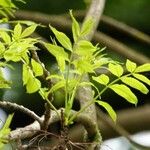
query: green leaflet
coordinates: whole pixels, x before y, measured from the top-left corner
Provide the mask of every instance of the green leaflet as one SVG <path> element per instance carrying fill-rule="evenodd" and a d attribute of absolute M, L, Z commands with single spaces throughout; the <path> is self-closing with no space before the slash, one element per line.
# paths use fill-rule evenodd
<path fill-rule="evenodd" d="M 41 82 L 33 76 L 29 76 L 28 83 L 27 81 L 26 87 L 27 93 L 33 93 L 38 91 L 41 87 Z"/>
<path fill-rule="evenodd" d="M 31 59 L 31 61 L 32 69 L 35 75 L 35 77 L 38 76 L 42 76 L 43 74 L 43 69 L 41 65 L 42 64 L 40 64 L 33 59 Z"/>
<path fill-rule="evenodd" d="M 21 35 L 21 38 L 24 38 L 29 36 L 34 32 L 37 27 L 37 24 L 34 24 L 30 26 L 23 31 Z"/>
<path fill-rule="evenodd" d="M 147 94 L 149 91 L 145 85 L 136 79 L 131 77 L 122 77 L 121 80 L 122 82 L 130 86 L 131 87 L 136 89 L 143 93 L 143 94 Z"/>
<path fill-rule="evenodd" d="M 127 100 L 129 102 L 135 104 L 137 104 L 138 101 L 136 96 L 135 95 L 130 89 L 130 87 L 129 89 L 126 85 L 120 84 L 113 84 L 115 85 L 111 85 L 109 88 L 111 89 L 116 93 Z"/>
<path fill-rule="evenodd" d="M 136 68 L 135 72 L 137 73 L 140 72 L 145 72 L 150 71 L 150 63 L 145 63 L 147 64 L 144 64 Z"/>
<path fill-rule="evenodd" d="M 3 43 L 1 41 L 0 43 L 0 58 L 3 57 L 3 54 L 5 50 L 5 47 Z"/>
<path fill-rule="evenodd" d="M 20 38 L 22 31 L 22 27 L 19 23 L 15 26 L 14 31 L 14 35 L 12 36 L 16 39 L 14 40 L 18 40 Z"/>
<path fill-rule="evenodd" d="M 105 109 L 108 113 L 110 117 L 111 117 L 114 122 L 116 122 L 117 115 L 116 114 L 112 107 L 106 102 L 98 100 L 97 99 L 96 103 L 103 107 L 104 109 L 105 107 Z"/>
<path fill-rule="evenodd" d="M 52 93 L 63 87 L 65 87 L 65 81 L 64 80 L 60 80 L 62 81 L 58 81 L 55 85 L 53 85 L 49 92 L 50 93 Z"/>
<path fill-rule="evenodd" d="M 84 40 L 80 40 L 77 44 L 76 48 L 75 49 L 75 53 L 81 56 L 90 56 L 98 49 L 94 46 L 93 46 L 91 42 Z"/>
<path fill-rule="evenodd" d="M 11 82 L 10 82 L 5 79 L 1 70 L 1 67 L 0 69 L 0 89 L 6 88 L 10 88 L 10 86 Z M 1 65 L 0 64 L 0 66 L 1 66 Z"/>
<path fill-rule="evenodd" d="M 80 27 L 78 23 L 74 17 L 71 10 L 70 9 L 70 14 L 72 21 L 72 30 L 74 42 L 78 41 L 77 40 L 80 36 Z"/>
<path fill-rule="evenodd" d="M 44 44 L 45 46 L 52 55 L 56 57 L 56 59 L 61 71 L 64 71 L 65 69 L 65 62 L 66 60 L 69 61 L 68 56 L 68 55 L 64 50 L 62 47 L 56 45 L 45 43 Z"/>
<path fill-rule="evenodd" d="M 127 59 L 126 63 L 126 67 L 129 72 L 131 72 L 135 71 L 136 67 L 137 67 L 136 63 L 133 62 Z"/>
<path fill-rule="evenodd" d="M 9 127 L 13 117 L 13 114 L 9 114 L 9 115 L 3 127 L 2 128 L 1 130 L 0 128 L 0 150 L 3 146 L 5 142 L 5 145 L 8 141 L 4 138 L 10 133 L 10 128 Z"/>
<path fill-rule="evenodd" d="M 23 81 L 23 85 L 27 85 L 26 86 L 27 93 L 33 93 L 37 91 L 41 88 L 41 82 L 37 79 L 35 78 L 32 71 L 29 67 L 28 65 L 24 64 L 23 65 L 23 75 L 22 73 L 23 78 L 22 76 Z"/>
<path fill-rule="evenodd" d="M 117 64 L 115 64 L 109 63 L 108 68 L 109 66 L 109 71 L 114 75 L 118 77 L 122 76 L 123 74 L 123 69 L 121 65 Z"/>
<path fill-rule="evenodd" d="M 139 74 L 133 73 L 135 74 L 131 74 L 136 78 L 149 85 L 150 85 L 150 80 L 145 76 L 141 74 Z"/>
<path fill-rule="evenodd" d="M 53 32 L 55 35 L 57 39 L 63 47 L 67 49 L 68 50 L 72 51 L 72 45 L 70 39 L 62 32 L 57 31 L 54 27 L 50 26 L 50 28 Z"/>
<path fill-rule="evenodd" d="M 4 31 L 0 31 L 0 37 L 6 44 L 10 44 L 11 43 L 11 39 L 8 33 Z"/>
<path fill-rule="evenodd" d="M 86 36 L 89 32 L 90 34 L 92 27 L 93 29 L 94 22 L 95 21 L 91 18 L 88 18 L 83 24 L 82 28 L 81 29 L 81 36 Z"/>
<path fill-rule="evenodd" d="M 103 85 L 107 85 L 109 82 L 109 77 L 107 75 L 103 74 L 97 77 L 92 76 L 92 79 L 99 83 Z"/>

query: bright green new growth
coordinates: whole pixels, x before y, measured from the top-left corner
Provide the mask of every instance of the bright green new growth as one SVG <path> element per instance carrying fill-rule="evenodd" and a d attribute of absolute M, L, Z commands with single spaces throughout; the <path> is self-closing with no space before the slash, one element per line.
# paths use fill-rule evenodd
<path fill-rule="evenodd" d="M 82 112 L 89 106 L 94 103 L 95 103 L 104 108 L 109 114 L 113 121 L 116 121 L 116 114 L 112 107 L 106 102 L 104 102 L 102 97 L 104 92 L 108 89 L 110 89 L 122 97 L 129 102 L 136 105 L 138 101 L 136 95 L 132 91 L 131 87 L 139 91 L 144 94 L 148 94 L 148 90 L 144 83 L 150 85 L 150 80 L 145 76 L 141 73 L 145 72 L 150 71 L 150 65 L 149 63 L 139 66 L 137 66 L 133 61 L 127 60 L 125 64 L 125 69 L 118 63 L 105 57 L 106 56 L 102 53 L 104 49 L 100 49 L 98 45 L 94 45 L 89 41 L 83 40 L 90 31 L 94 23 L 92 19 L 86 21 L 81 28 L 71 12 L 70 10 L 70 14 L 72 21 L 72 26 L 73 42 L 63 33 L 51 26 L 50 27 L 55 36 L 57 41 L 53 40 L 53 43 L 47 43 L 35 38 L 31 38 L 30 36 L 36 29 L 38 25 L 32 22 L 28 21 L 18 21 L 16 25 L 15 25 L 13 30 L 5 29 L 0 29 L 0 59 L 4 60 L 3 62 L 0 60 L 0 88 L 10 88 L 11 83 L 5 79 L 1 68 L 8 67 L 12 67 L 8 64 L 12 61 L 16 63 L 21 62 L 22 64 L 22 80 L 23 84 L 26 88 L 26 92 L 30 94 L 35 92 L 39 92 L 43 99 L 47 101 L 53 110 L 54 109 L 57 113 L 57 110 L 52 104 L 49 99 L 49 95 L 61 89 L 65 94 L 65 107 L 64 109 L 65 125 L 70 125 L 78 115 Z M 43 67 L 34 57 L 32 57 L 33 52 L 37 50 L 36 43 L 42 43 L 51 55 L 53 55 L 56 59 L 57 65 L 58 63 L 59 74 L 52 74 L 47 77 L 47 80 L 56 80 L 52 87 L 42 87 L 42 85 L 39 77 L 44 74 Z M 80 86 L 84 87 L 89 86 L 93 87 L 93 99 L 83 108 L 79 110 L 76 114 L 72 115 L 71 111 L 73 106 L 77 90 Z M 15 8 L 14 5 L 5 4 L 5 0 L 0 0 L 0 7 L 5 7 L 5 5 L 9 5 L 10 10 L 4 11 L 0 11 L 0 14 L 7 18 L 9 14 L 10 16 Z M 98 76 L 95 69 L 104 68 L 116 78 L 113 81 L 108 74 L 99 74 Z M 85 74 L 91 74 L 92 81 L 86 82 L 82 81 Z M 93 84 L 93 80 L 103 87 L 101 91 Z M 25 29 L 22 28 L 22 24 L 28 25 Z M 0 137 L 3 132 L 3 128 L 0 132 Z M 17 22 L 14 20 L 13 25 Z M 8 3 L 12 1 L 8 0 Z M 0 20 L 3 22 L 3 19 Z M 4 13 L 8 12 L 8 14 Z M 94 92 L 95 88 L 96 92 Z"/>
<path fill-rule="evenodd" d="M 12 119 L 13 118 L 13 114 L 9 115 L 4 125 L 0 131 L 0 149 L 5 145 L 3 144 L 8 142 L 8 140 L 6 140 L 6 137 L 10 132 L 11 131 L 9 127 Z M 0 121 L 0 123 L 1 123 L 1 122 Z"/>
<path fill-rule="evenodd" d="M 56 38 L 61 46 L 56 43 L 54 44 L 44 43 L 45 46 L 51 54 L 55 57 L 58 64 L 58 68 L 60 69 L 61 74 L 59 75 L 55 74 L 48 77 L 48 79 L 57 79 L 57 83 L 49 90 L 49 93 L 52 93 L 60 89 L 65 89 L 65 122 L 68 126 L 78 114 L 86 109 L 86 107 L 81 109 L 76 115 L 70 117 L 71 111 L 77 90 L 81 86 L 90 86 L 94 87 L 97 91 L 98 95 L 94 95 L 94 99 L 88 104 L 90 105 L 96 102 L 100 106 L 104 107 L 110 116 L 115 122 L 116 116 L 115 112 L 112 108 L 108 103 L 102 101 L 102 94 L 108 89 L 110 89 L 125 99 L 129 102 L 136 105 L 138 101 L 136 95 L 132 91 L 131 87 L 136 89 L 140 91 L 141 93 L 146 94 L 148 93 L 148 88 L 142 83 L 150 84 L 150 80 L 146 77 L 140 73 L 147 71 L 150 71 L 150 64 L 145 64 L 141 66 L 137 67 L 137 65 L 129 60 L 127 60 L 125 65 L 128 72 L 124 74 L 125 72 L 122 66 L 114 61 L 107 58 L 102 53 L 103 50 L 100 50 L 98 46 L 94 46 L 91 42 L 86 40 L 81 39 L 88 34 L 93 24 L 91 19 L 85 22 L 81 29 L 76 19 L 73 16 L 71 10 L 70 13 L 72 20 L 72 31 L 73 35 L 74 43 L 72 44 L 68 37 L 63 33 L 55 29 L 54 27 L 50 26 L 50 28 L 53 32 Z M 92 82 L 83 82 L 82 77 L 88 73 L 92 73 L 92 77 L 93 80 L 104 86 L 104 88 L 100 91 L 94 86 Z M 104 74 L 100 74 L 99 76 L 93 76 L 93 74 L 96 74 L 95 70 L 102 67 L 106 68 L 109 72 L 117 78 L 112 82 L 108 75 Z M 116 82 L 121 81 L 123 82 L 121 84 Z M 101 100 L 97 99 L 101 98 Z"/>

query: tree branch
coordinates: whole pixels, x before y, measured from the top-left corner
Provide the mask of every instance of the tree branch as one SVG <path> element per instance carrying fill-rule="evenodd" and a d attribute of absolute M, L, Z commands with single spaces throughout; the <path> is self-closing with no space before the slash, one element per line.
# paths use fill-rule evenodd
<path fill-rule="evenodd" d="M 108 48 L 121 55 L 125 57 L 126 58 L 130 59 L 135 62 L 139 64 L 148 63 L 150 62 L 150 58 L 146 56 L 131 48 L 122 43 L 111 37 L 103 33 L 98 31 L 98 32 L 95 33 L 93 41 L 94 40 L 96 43 L 99 42 L 104 45 L 108 47 Z"/>
<path fill-rule="evenodd" d="M 105 34 L 100 32 L 96 32 L 93 38 L 93 41 L 104 44 L 106 46 L 115 52 L 116 52 L 121 55 L 122 55 L 127 58 L 131 59 L 137 63 L 141 64 L 145 63 L 150 62 L 150 59 L 137 51 L 116 40 L 109 36 Z M 64 17 L 58 16 L 54 16 L 43 14 L 44 13 L 34 12 L 18 11 L 18 13 L 16 13 L 16 19 L 26 19 L 31 20 L 36 22 L 40 22 L 43 24 L 47 25 L 50 23 L 54 26 L 64 31 L 69 32 L 71 31 L 71 21 L 63 16 Z M 39 17 L 39 18 L 37 17 L 38 15 Z"/>
<path fill-rule="evenodd" d="M 41 118 L 32 111 L 27 108 L 24 107 L 24 106 L 16 104 L 17 103 L 13 103 L 5 101 L 0 101 L 0 107 L 7 109 L 13 110 L 17 110 L 26 114 L 35 120 L 36 120 L 41 126 L 42 122 Z"/>

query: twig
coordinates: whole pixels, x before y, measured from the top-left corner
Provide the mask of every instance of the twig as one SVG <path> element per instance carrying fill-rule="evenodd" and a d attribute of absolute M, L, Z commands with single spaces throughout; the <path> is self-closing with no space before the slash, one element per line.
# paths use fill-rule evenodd
<path fill-rule="evenodd" d="M 87 120 L 86 116 L 88 116 L 90 120 L 86 126 L 86 124 L 83 125 L 85 126 L 88 133 L 88 137 L 90 138 L 94 138 L 92 139 L 93 143 L 87 148 L 90 150 L 95 149 L 99 149 L 99 145 L 101 144 L 102 140 L 100 133 L 98 130 L 97 121 L 96 113 L 95 108 L 95 104 L 93 104 L 90 106 L 83 112 L 80 114 L 83 114 L 84 118 L 82 119 L 85 121 L 81 123 L 87 123 L 86 122 L 85 117 Z M 91 40 L 96 30 L 99 23 L 100 18 L 103 12 L 105 3 L 105 0 L 92 0 L 91 4 L 87 13 L 84 20 L 83 25 L 85 21 L 91 18 L 93 19 L 94 24 L 90 32 L 84 39 Z M 93 95 L 91 86 L 87 86 L 89 87 L 80 87 L 77 92 L 77 96 L 80 103 L 81 108 L 85 107 L 89 102 L 90 101 L 93 99 Z M 83 78 L 84 81 L 89 81 L 89 78 L 87 73 Z M 90 123 L 91 121 L 91 124 L 88 124 Z M 95 141 L 98 140 L 97 142 Z"/>
<path fill-rule="evenodd" d="M 125 33 L 130 36 L 136 39 L 149 45 L 150 45 L 150 36 L 130 26 L 125 24 L 125 23 L 118 21 L 108 16 L 103 15 L 102 19 L 102 23 L 103 22 L 108 25 L 120 31 Z"/>
<path fill-rule="evenodd" d="M 99 22 L 101 18 L 104 8 L 105 4 L 105 0 L 92 0 L 90 7 L 87 13 L 86 14 L 85 18 L 83 23 L 90 18 L 92 18 L 94 22 L 94 23 L 93 27 L 91 31 L 86 37 L 86 39 L 90 40 L 92 39 L 95 32 L 99 24 Z"/>
<path fill-rule="evenodd" d="M 16 104 L 17 103 L 13 103 L 5 101 L 0 101 L 0 107 L 7 109 L 13 110 L 17 110 L 26 114 L 35 120 L 38 121 L 39 124 L 42 124 L 42 122 L 41 118 L 32 111 L 27 108 L 24 107 L 24 106 Z"/>
<path fill-rule="evenodd" d="M 48 88 L 51 88 L 52 84 L 51 80 L 47 80 L 45 79 L 49 76 L 50 72 L 48 71 L 40 60 L 36 52 L 37 51 L 31 51 L 33 59 L 34 59 L 39 63 L 42 65 L 44 73 L 43 78 L 46 82 L 48 84 Z M 48 128 L 48 122 L 51 116 L 50 111 L 51 113 L 50 105 L 47 103 L 45 103 L 45 107 L 44 120 L 41 126 L 42 131 L 43 130 L 47 130 Z M 49 97 L 48 97 L 51 102 L 53 98 L 52 95 L 53 94 L 49 94 Z"/>
<path fill-rule="evenodd" d="M 125 57 L 130 59 L 139 64 L 148 63 L 150 62 L 150 59 L 144 55 L 129 47 L 113 38 L 101 32 L 96 32 L 94 36 L 94 39 L 93 39 L 96 43 L 99 42 L 103 44 L 104 45 L 105 45 L 112 50 Z"/>

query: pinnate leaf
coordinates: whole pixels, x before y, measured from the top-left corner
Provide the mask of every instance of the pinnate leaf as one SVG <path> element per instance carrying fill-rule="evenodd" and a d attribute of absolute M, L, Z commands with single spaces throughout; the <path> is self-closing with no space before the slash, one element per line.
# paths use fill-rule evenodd
<path fill-rule="evenodd" d="M 137 100 L 138 101 L 136 96 L 135 95 L 130 89 L 130 87 L 129 89 L 126 85 L 120 84 L 113 84 L 115 85 L 111 85 L 109 88 L 111 89 L 116 93 L 127 100 L 129 102 L 135 104 L 137 104 Z"/>

